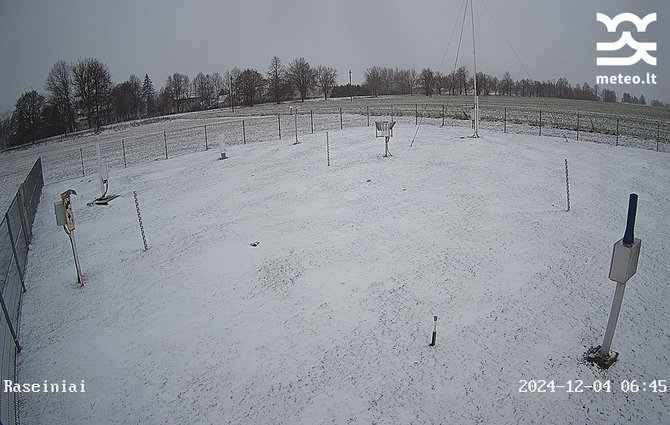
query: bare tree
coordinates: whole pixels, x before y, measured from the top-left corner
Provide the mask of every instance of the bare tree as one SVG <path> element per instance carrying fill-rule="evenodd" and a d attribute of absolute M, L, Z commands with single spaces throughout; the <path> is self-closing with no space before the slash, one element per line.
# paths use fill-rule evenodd
<path fill-rule="evenodd" d="M 17 101 L 15 107 L 10 123 L 11 131 L 9 142 L 10 147 L 34 142 L 43 136 L 44 125 L 43 114 L 47 105 L 45 97 L 33 90 L 21 95 Z"/>
<path fill-rule="evenodd" d="M 420 81 L 426 96 L 432 97 L 433 92 L 435 85 L 435 77 L 433 71 L 428 68 L 424 68 L 421 72 L 420 77 Z"/>
<path fill-rule="evenodd" d="M 319 65 L 316 70 L 316 86 L 322 91 L 324 95 L 325 100 L 335 86 L 337 81 L 337 72 L 334 68 L 325 66 Z"/>
<path fill-rule="evenodd" d="M 299 92 L 303 102 L 311 90 L 315 89 L 315 72 L 304 58 L 296 58 L 289 64 L 288 71 L 288 76 L 294 86 Z"/>
<path fill-rule="evenodd" d="M 469 72 L 466 66 L 461 66 L 456 70 L 455 75 L 455 82 L 459 92 L 458 94 L 463 94 L 467 95 L 469 86 Z"/>
<path fill-rule="evenodd" d="M 393 88 L 394 88 L 395 74 L 394 70 L 391 68 L 385 67 L 380 69 L 380 74 L 383 84 L 384 94 L 388 95 L 392 94 Z"/>
<path fill-rule="evenodd" d="M 364 85 L 372 92 L 373 96 L 377 97 L 383 86 L 383 82 L 381 74 L 381 68 L 375 66 L 366 69 L 364 75 Z"/>
<path fill-rule="evenodd" d="M 218 100 L 219 96 L 223 94 L 225 86 L 225 83 L 222 77 L 219 73 L 215 72 L 210 77 L 210 81 L 212 85 L 214 92 L 214 98 L 217 105 L 218 108 Z"/>
<path fill-rule="evenodd" d="M 223 78 L 224 80 L 224 90 L 228 95 L 229 106 L 240 103 L 239 91 L 236 84 L 241 73 L 241 69 L 235 67 L 230 70 L 226 71 Z"/>
<path fill-rule="evenodd" d="M 174 107 L 172 111 L 178 113 L 182 112 L 183 104 L 183 100 L 188 97 L 189 85 L 189 77 L 185 74 L 177 73 L 168 76 L 165 86 L 166 91 L 172 100 Z"/>
<path fill-rule="evenodd" d="M 414 68 L 408 70 L 407 75 L 407 83 L 410 91 L 409 94 L 413 96 L 414 89 L 418 86 L 419 80 L 419 76 Z"/>
<path fill-rule="evenodd" d="M 94 58 L 87 58 L 83 59 L 79 59 L 73 68 L 73 73 L 74 93 L 80 108 L 86 116 L 89 128 L 92 128 L 93 124 L 99 129 L 102 122 L 102 115 L 108 112 L 109 104 L 109 97 L 112 87 L 112 83 L 108 67 Z"/>
<path fill-rule="evenodd" d="M 210 75 L 205 75 L 201 72 L 193 79 L 194 92 L 195 96 L 200 100 L 200 109 L 206 109 L 210 108 L 213 101 L 215 97 L 215 89 L 211 79 Z"/>
<path fill-rule="evenodd" d="M 74 131 L 75 125 L 75 118 L 73 104 L 73 94 L 71 66 L 63 60 L 59 60 L 54 64 L 50 70 L 45 83 L 45 88 L 49 94 L 48 100 L 56 109 L 59 115 L 60 130 L 66 133 Z"/>
<path fill-rule="evenodd" d="M 132 108 L 132 90 L 128 81 L 116 85 L 112 90 L 110 97 L 116 119 L 119 121 L 123 121 L 131 119 L 133 115 Z"/>
<path fill-rule="evenodd" d="M 514 81 L 511 75 L 507 70 L 503 75 L 502 79 L 500 82 L 500 86 L 503 95 L 511 95 L 512 90 L 514 85 Z"/>
<path fill-rule="evenodd" d="M 271 61 L 270 65 L 268 68 L 267 74 L 268 90 L 269 94 L 276 103 L 280 104 L 284 96 L 286 75 L 286 71 L 279 58 L 280 57 L 274 56 Z"/>
<path fill-rule="evenodd" d="M 244 98 L 247 105 L 252 106 L 254 105 L 254 101 L 259 99 L 263 94 L 265 87 L 265 80 L 262 75 L 253 69 L 247 69 L 239 75 L 236 85 Z"/>
<path fill-rule="evenodd" d="M 132 119 L 136 119 L 141 116 L 142 104 L 142 84 L 139 78 L 135 74 L 131 74 L 128 80 L 130 100 L 130 110 Z"/>

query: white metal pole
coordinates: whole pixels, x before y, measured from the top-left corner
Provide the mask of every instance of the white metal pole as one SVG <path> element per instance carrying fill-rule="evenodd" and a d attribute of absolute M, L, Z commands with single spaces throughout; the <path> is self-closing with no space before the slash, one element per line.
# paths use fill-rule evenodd
<path fill-rule="evenodd" d="M 599 351 L 599 356 L 604 357 L 609 356 L 609 353 L 612 341 L 621 307 L 625 288 L 625 283 L 620 283 L 618 282 L 616 287 L 615 294 L 606 330 L 602 346 Z"/>

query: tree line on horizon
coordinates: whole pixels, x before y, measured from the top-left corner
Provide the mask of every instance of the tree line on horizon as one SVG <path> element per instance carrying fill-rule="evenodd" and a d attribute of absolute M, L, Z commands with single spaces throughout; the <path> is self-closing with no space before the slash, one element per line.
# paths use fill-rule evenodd
<path fill-rule="evenodd" d="M 157 92 L 148 74 L 142 79 L 133 74 L 126 81 L 116 84 L 112 82 L 109 67 L 95 58 L 81 58 L 71 64 L 59 59 L 51 68 L 44 84 L 45 94 L 32 90 L 22 94 L 16 101 L 14 110 L 0 114 L 0 148 L 24 145 L 44 138 L 86 129 L 99 129 L 102 125 L 143 118 L 224 107 L 247 106 L 268 102 L 279 103 L 299 98 L 303 101 L 311 96 L 331 97 L 397 95 L 468 95 L 474 92 L 475 81 L 465 65 L 448 74 L 434 72 L 429 68 L 423 68 L 419 74 L 416 70 L 373 66 L 365 70 L 363 85 L 337 85 L 337 72 L 334 68 L 321 65 L 313 67 L 303 57 L 294 58 L 286 67 L 276 55 L 271 60 L 265 75 L 252 68 L 241 70 L 235 67 L 223 73 L 204 74 L 200 72 L 191 80 L 188 75 L 176 72 L 168 76 L 163 86 Z M 478 71 L 476 78 L 478 95 L 549 97 L 610 102 L 618 102 L 614 91 L 584 84 L 574 86 L 565 78 L 543 82 L 526 79 L 514 80 L 508 71 L 499 78 Z M 621 102 L 646 104 L 645 96 L 631 97 L 629 93 L 624 93 Z M 662 102 L 653 99 L 651 106 L 670 107 Z"/>

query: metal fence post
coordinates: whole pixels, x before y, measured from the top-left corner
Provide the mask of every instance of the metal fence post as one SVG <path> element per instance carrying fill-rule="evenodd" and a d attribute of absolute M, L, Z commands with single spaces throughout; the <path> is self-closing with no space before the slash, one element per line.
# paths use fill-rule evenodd
<path fill-rule="evenodd" d="M 26 292 L 23 273 L 19 260 L 17 250 L 16 252 L 16 247 L 9 217 L 8 213 L 5 214 L 5 219 L 12 249 L 13 255 L 18 272 L 22 286 L 23 292 Z M 25 230 L 24 233 L 25 236 Z"/>
<path fill-rule="evenodd" d="M 342 109 L 340 106 L 339 110 L 340 116 L 340 125 L 342 131 L 343 128 L 343 122 L 342 113 Z"/>
<path fill-rule="evenodd" d="M 27 227 L 27 219 L 25 206 L 23 198 L 24 198 L 23 191 L 24 193 L 24 188 L 25 184 L 21 183 L 17 192 L 16 198 L 18 203 L 19 213 L 21 220 L 21 224 L 23 231 L 24 238 L 27 248 L 30 243 L 30 239 L 28 235 L 25 230 Z"/>
<path fill-rule="evenodd" d="M 580 117 L 579 112 L 577 112 L 577 123 L 576 136 L 576 140 L 579 140 L 579 135 Z"/>
<path fill-rule="evenodd" d="M 327 166 L 330 166 L 329 147 L 329 138 L 328 131 L 326 131 L 326 138 L 327 156 Z"/>
<path fill-rule="evenodd" d="M 370 125 L 370 118 L 369 109 L 369 105 L 366 105 L 367 124 L 368 128 Z"/>
<path fill-rule="evenodd" d="M 18 337 L 15 331 L 10 318 L 4 299 L 4 298 L 1 293 L 0 296 L 0 302 L 3 312 L 6 321 L 11 334 L 16 346 L 18 352 L 22 351 L 21 350 L 21 347 L 18 340 Z"/>
<path fill-rule="evenodd" d="M 313 112 L 314 111 L 310 110 L 310 120 L 311 130 L 311 134 L 315 133 L 314 132 L 313 116 Z"/>
<path fill-rule="evenodd" d="M 279 140 L 281 140 L 281 114 L 279 113 L 277 114 L 278 120 L 278 132 Z"/>
<path fill-rule="evenodd" d="M 85 175 L 84 168 L 83 154 L 83 150 L 80 146 L 80 155 L 81 161 L 82 173 L 82 177 L 86 176 Z"/>
<path fill-rule="evenodd" d="M 540 109 L 539 114 L 539 134 L 541 137 L 542 133 L 542 112 Z"/>
<path fill-rule="evenodd" d="M 242 120 L 243 134 L 243 144 L 246 144 L 246 137 L 245 126 L 245 122 L 246 121 Z"/>
<path fill-rule="evenodd" d="M 167 140 L 166 131 L 164 131 L 164 142 L 165 154 L 165 158 L 167 161 L 168 157 Z"/>
<path fill-rule="evenodd" d="M 418 125 L 418 104 L 415 104 L 415 125 Z"/>
<path fill-rule="evenodd" d="M 619 119 L 617 116 L 616 121 L 616 144 L 618 147 L 619 135 Z"/>
<path fill-rule="evenodd" d="M 208 148 L 208 144 L 207 131 L 207 127 L 208 126 L 204 125 L 204 129 L 205 143 L 205 149 L 207 152 Z"/>
<path fill-rule="evenodd" d="M 504 111 L 504 133 L 506 133 L 506 119 L 507 113 L 507 109 L 505 106 Z"/>
<path fill-rule="evenodd" d="M 125 146 L 125 142 L 123 138 L 122 140 L 122 151 L 123 155 L 124 167 L 125 169 L 127 166 L 126 159 Z"/>
<path fill-rule="evenodd" d="M 442 105 L 442 128 L 445 124 L 445 105 Z"/>

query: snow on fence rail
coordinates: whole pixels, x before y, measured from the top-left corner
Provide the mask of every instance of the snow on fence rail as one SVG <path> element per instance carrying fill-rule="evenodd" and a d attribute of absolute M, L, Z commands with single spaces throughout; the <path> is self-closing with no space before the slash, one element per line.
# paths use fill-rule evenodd
<path fill-rule="evenodd" d="M 25 291 L 24 276 L 29 246 L 32 234 L 32 228 L 43 185 L 43 179 L 41 159 L 38 158 L 25 180 L 20 186 L 9 207 L 0 222 L 0 305 L 2 309 L 0 316 L 0 370 L 0 381 L 10 380 L 16 383 L 16 358 L 21 348 L 19 342 L 19 326 L 22 295 Z M 18 423 L 18 404 L 17 393 L 2 391 L 0 395 L 0 423 L 4 425 Z"/>
<path fill-rule="evenodd" d="M 191 115 L 155 122 L 145 128 L 159 130 L 152 133 L 123 128 L 115 138 L 116 127 L 103 133 L 107 140 L 101 142 L 102 158 L 112 167 L 125 167 L 129 165 L 163 159 L 187 153 L 205 150 L 214 146 L 262 142 L 295 137 L 294 112 L 269 107 L 260 109 L 247 108 L 233 117 L 229 111 L 217 110 L 220 116 L 209 116 L 214 113 L 208 110 L 206 118 L 193 119 L 199 115 Z M 666 152 L 670 151 L 670 121 L 610 116 L 596 112 L 578 112 L 517 107 L 483 106 L 481 110 L 482 129 L 515 133 L 533 133 L 565 139 L 630 146 Z M 471 110 L 466 104 L 402 104 L 365 105 L 355 104 L 332 108 L 319 107 L 308 110 L 309 105 L 298 108 L 298 134 L 371 125 L 379 116 L 405 123 L 470 127 L 472 123 L 470 118 Z M 95 173 L 97 168 L 95 144 L 91 139 L 82 143 L 80 139 L 68 147 L 68 140 L 59 144 L 58 149 L 51 149 L 45 159 L 45 177 L 51 182 Z M 259 115 L 244 115 L 255 111 Z M 190 126 L 195 121 L 203 124 Z"/>

